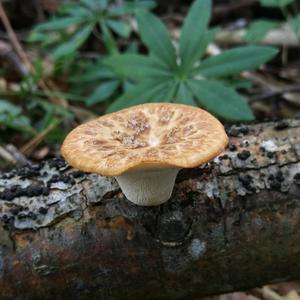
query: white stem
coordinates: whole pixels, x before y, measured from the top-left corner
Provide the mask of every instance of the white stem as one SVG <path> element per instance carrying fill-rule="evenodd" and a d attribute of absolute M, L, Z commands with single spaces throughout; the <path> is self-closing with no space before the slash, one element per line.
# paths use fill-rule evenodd
<path fill-rule="evenodd" d="M 177 175 L 180 169 L 175 169 L 174 168 L 170 169 L 142 170 L 128 172 L 116 177 L 116 179 L 120 186 L 127 199 L 134 203 L 138 205 L 145 206 L 156 206 L 161 204 L 167 201 L 171 196 L 175 181 Z"/>

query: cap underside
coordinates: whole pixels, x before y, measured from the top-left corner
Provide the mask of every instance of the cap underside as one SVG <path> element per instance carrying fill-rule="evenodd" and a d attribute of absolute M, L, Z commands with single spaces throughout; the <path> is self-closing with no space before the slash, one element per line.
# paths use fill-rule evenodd
<path fill-rule="evenodd" d="M 69 133 L 64 142 L 61 150 L 64 157 L 72 166 L 81 170 L 101 174 L 107 176 L 117 176 L 131 169 L 139 169 L 151 166 L 164 167 L 192 168 L 207 162 L 222 152 L 228 143 L 228 138 L 221 123 L 209 113 L 199 108 L 180 104 L 166 103 L 147 103 L 102 116 L 102 117 L 79 126 Z"/>

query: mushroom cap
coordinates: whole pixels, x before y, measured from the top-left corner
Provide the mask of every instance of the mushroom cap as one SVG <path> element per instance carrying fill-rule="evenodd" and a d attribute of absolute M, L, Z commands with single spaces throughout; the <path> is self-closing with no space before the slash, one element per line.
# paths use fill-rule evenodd
<path fill-rule="evenodd" d="M 214 116 L 202 109 L 186 105 L 170 103 L 147 103 L 102 116 L 79 126 L 70 132 L 64 141 L 61 150 L 63 156 L 70 165 L 83 171 L 96 173 L 106 176 L 118 176 L 127 171 L 137 169 L 172 168 L 192 168 L 207 162 L 222 152 L 228 143 L 228 139 L 223 126 Z"/>

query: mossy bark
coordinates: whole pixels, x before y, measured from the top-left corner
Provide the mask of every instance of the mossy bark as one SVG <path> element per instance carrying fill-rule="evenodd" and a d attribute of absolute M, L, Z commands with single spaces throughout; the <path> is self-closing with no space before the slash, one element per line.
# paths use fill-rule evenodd
<path fill-rule="evenodd" d="M 184 170 L 179 173 L 172 198 L 160 207 L 138 207 L 126 200 L 113 179 L 75 172 L 59 159 L 45 162 L 41 165 L 30 167 L 0 176 L 0 216 L 1 220 L 0 235 L 0 299 L 151 299 L 195 299 L 200 296 L 250 288 L 272 282 L 300 278 L 300 200 L 300 121 L 258 124 L 245 127 L 232 126 L 228 131 L 231 136 L 229 149 L 211 163 L 196 169 Z"/>

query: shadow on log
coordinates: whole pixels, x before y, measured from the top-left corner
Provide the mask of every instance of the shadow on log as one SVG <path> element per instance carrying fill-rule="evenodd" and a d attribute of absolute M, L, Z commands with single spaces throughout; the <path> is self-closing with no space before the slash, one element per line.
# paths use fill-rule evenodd
<path fill-rule="evenodd" d="M 171 199 L 163 206 L 148 208 L 135 206 L 126 200 L 114 180 L 92 174 L 88 175 L 72 169 L 61 159 L 56 159 L 1 175 L 0 180 L 0 299 L 144 299 L 194 299 L 201 296 L 251 288 L 272 282 L 300 278 L 300 200 L 300 121 L 293 120 L 247 126 L 233 126 L 228 131 L 231 138 L 229 149 L 210 164 L 196 169 L 184 170 L 180 173 Z"/>

